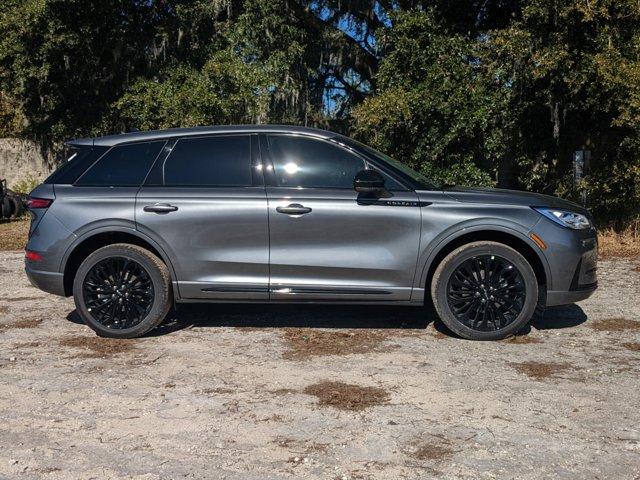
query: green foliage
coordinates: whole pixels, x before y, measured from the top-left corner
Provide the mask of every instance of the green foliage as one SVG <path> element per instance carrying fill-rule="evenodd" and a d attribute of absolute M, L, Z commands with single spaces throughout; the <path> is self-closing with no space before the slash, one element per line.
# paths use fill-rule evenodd
<path fill-rule="evenodd" d="M 449 32 L 438 23 L 432 10 L 401 13 L 395 16 L 393 25 L 382 39 L 382 44 L 387 53 L 378 73 L 379 93 L 365 100 L 355 111 L 355 133 L 364 140 L 410 164 L 435 179 L 448 183 L 489 185 L 492 179 L 484 167 L 490 155 L 500 155 L 501 143 L 494 138 L 491 119 L 496 106 L 491 92 L 487 92 L 484 85 L 477 80 L 478 72 L 473 60 L 476 56 L 473 47 L 461 36 Z"/>
<path fill-rule="evenodd" d="M 443 183 L 523 188 L 578 199 L 581 188 L 587 191 L 589 208 L 607 221 L 640 214 L 640 5 L 636 0 L 472 0 L 452 1 L 226 0 L 5 0 L 0 3 L 0 135 L 33 138 L 47 148 L 69 138 L 131 130 L 210 124 L 267 122 L 292 123 L 332 128 L 354 135 Z M 577 189 L 572 178 L 572 160 L 575 150 L 590 150 L 592 159 L 585 179 Z"/>
<path fill-rule="evenodd" d="M 26 194 L 30 193 L 33 189 L 41 183 L 41 180 L 29 175 L 11 186 L 11 190 L 17 193 Z"/>
<path fill-rule="evenodd" d="M 252 123 L 266 116 L 269 99 L 266 74 L 258 67 L 245 63 L 229 49 L 215 53 L 200 70 L 179 66 L 167 69 L 167 75 L 161 80 L 141 79 L 134 83 L 114 105 L 114 115 L 128 127 L 142 130 L 201 125 Z"/>
<path fill-rule="evenodd" d="M 572 178 L 572 161 L 575 150 L 591 150 L 592 161 L 582 186 L 587 192 L 588 204 L 598 217 L 606 219 L 632 216 L 640 210 L 639 190 L 640 138 L 640 7 L 637 2 L 612 0 L 555 2 L 551 0 L 530 0 L 519 4 L 509 21 L 496 17 L 493 28 L 478 30 L 478 22 L 464 26 L 456 22 L 449 8 L 439 4 L 434 8 L 399 13 L 381 39 L 385 54 L 377 75 L 379 91 L 355 109 L 355 133 L 390 154 L 395 155 L 437 178 L 468 184 L 486 183 L 493 178 L 499 186 L 523 188 L 580 199 Z"/>
<path fill-rule="evenodd" d="M 149 45 L 153 37 L 152 22 L 153 10 L 147 1 L 121 1 L 88 2 L 81 0 L 5 0 L 0 7 L 0 90 L 17 102 L 27 118 L 25 135 L 44 140 L 60 140 L 81 132 L 84 125 L 91 125 L 107 111 L 111 101 L 121 93 L 132 72 L 142 72 L 146 66 L 144 54 L 139 47 L 141 43 Z"/>

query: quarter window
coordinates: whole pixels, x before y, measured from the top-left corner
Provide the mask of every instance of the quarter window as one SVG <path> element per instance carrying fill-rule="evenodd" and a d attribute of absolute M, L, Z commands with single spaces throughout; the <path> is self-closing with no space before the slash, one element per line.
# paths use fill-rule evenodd
<path fill-rule="evenodd" d="M 165 142 L 161 141 L 118 146 L 112 148 L 85 173 L 77 180 L 76 185 L 85 186 L 140 186 L 153 163 L 160 152 Z"/>
<path fill-rule="evenodd" d="M 345 149 L 326 141 L 299 136 L 285 135 L 268 135 L 268 143 L 270 156 L 273 163 L 276 182 L 279 187 L 332 188 L 353 189 L 353 181 L 357 172 L 365 168 L 363 160 Z"/>
<path fill-rule="evenodd" d="M 250 137 L 246 135 L 238 135 L 236 136 L 223 136 L 183 139 L 178 141 L 164 165 L 164 185 L 169 186 L 218 186 L 222 187 L 241 186 L 252 186 L 250 144 Z"/>

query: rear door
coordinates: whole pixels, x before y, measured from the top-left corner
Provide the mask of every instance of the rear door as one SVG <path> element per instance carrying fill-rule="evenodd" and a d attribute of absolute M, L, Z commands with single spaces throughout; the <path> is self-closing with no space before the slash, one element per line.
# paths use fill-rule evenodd
<path fill-rule="evenodd" d="M 270 278 L 271 298 L 275 300 L 395 301 L 410 300 L 418 253 L 421 222 L 421 214 L 417 194 L 387 175 L 388 197 L 377 198 L 359 194 L 352 189 L 355 173 L 370 166 L 356 153 L 332 141 L 307 136 L 270 134 L 261 137 L 262 150 L 269 161 L 267 168 L 270 233 Z"/>
<path fill-rule="evenodd" d="M 269 250 L 267 200 L 257 154 L 257 137 L 250 134 L 224 135 L 182 138 L 169 146 L 169 151 L 157 161 L 136 198 L 136 227 L 157 241 L 170 256 L 176 273 L 180 297 L 184 299 L 217 299 L 268 300 Z"/>

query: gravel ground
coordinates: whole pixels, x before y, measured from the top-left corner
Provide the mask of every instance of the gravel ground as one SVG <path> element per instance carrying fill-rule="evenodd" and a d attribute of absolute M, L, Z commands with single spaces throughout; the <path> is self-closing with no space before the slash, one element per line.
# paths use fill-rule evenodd
<path fill-rule="evenodd" d="M 600 288 L 591 299 L 574 306 L 551 309 L 529 333 L 504 342 L 481 343 L 452 338 L 420 308 L 208 305 L 180 309 L 162 329 L 143 339 L 119 342 L 100 339 L 77 320 L 72 300 L 46 295 L 27 284 L 20 253 L 0 252 L 0 478 L 105 479 L 225 478 L 230 479 L 506 478 L 539 479 L 640 478 L 640 400 L 638 376 L 640 369 L 640 273 L 634 260 L 600 262 Z"/>

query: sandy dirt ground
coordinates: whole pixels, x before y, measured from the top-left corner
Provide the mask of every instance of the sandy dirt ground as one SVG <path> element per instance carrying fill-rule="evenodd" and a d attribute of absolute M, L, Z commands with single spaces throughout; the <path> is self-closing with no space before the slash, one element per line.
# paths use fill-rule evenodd
<path fill-rule="evenodd" d="M 551 309 L 528 333 L 507 341 L 480 344 L 451 337 L 423 308 L 206 305 L 179 309 L 164 327 L 143 339 L 120 342 L 100 339 L 77 319 L 72 300 L 50 296 L 31 287 L 24 274 L 21 253 L 0 252 L 0 479 L 174 479 L 181 478 L 244 479 L 402 479 L 407 478 L 640 479 L 640 274 L 637 261 L 623 260 L 600 262 L 600 290 L 590 299 L 578 305 Z"/>

